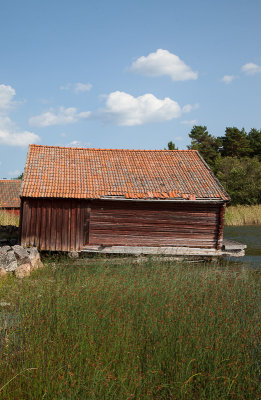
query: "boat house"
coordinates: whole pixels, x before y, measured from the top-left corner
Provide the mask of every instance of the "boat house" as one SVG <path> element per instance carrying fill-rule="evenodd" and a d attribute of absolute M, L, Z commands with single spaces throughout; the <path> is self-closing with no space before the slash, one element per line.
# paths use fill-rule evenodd
<path fill-rule="evenodd" d="M 21 195 L 21 244 L 25 246 L 36 246 L 41 250 L 64 251 L 83 251 L 124 253 L 207 254 L 212 255 L 219 254 L 222 245 L 225 207 L 230 198 L 198 152 L 194 150 L 132 150 L 76 148 L 36 145 L 30 145 L 27 158 Z"/>
<path fill-rule="evenodd" d="M 4 211 L 10 214 L 18 215 L 19 217 L 20 211 L 20 194 L 22 181 L 20 180 L 12 180 L 2 179 L 4 180 L 0 180 L 0 210 Z"/>

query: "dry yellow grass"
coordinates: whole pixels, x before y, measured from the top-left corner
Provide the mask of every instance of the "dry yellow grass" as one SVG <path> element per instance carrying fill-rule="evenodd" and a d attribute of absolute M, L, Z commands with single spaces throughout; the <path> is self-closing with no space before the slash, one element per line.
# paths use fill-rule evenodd
<path fill-rule="evenodd" d="M 0 225 L 10 225 L 19 226 L 19 216 L 9 213 L 8 212 L 4 210 L 0 210 Z"/>
<path fill-rule="evenodd" d="M 244 205 L 240 205 L 236 206 L 231 206 L 226 209 L 225 220 L 225 224 L 228 226 L 244 225 L 248 225 L 261 224 L 261 205 L 246 206 Z"/>

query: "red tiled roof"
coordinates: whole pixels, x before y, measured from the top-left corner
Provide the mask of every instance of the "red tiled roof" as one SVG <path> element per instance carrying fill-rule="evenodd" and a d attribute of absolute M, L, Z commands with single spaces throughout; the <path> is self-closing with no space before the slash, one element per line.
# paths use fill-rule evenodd
<path fill-rule="evenodd" d="M 22 196 L 26 197 L 87 198 L 94 199 L 108 197 L 124 197 L 128 199 L 167 199 L 171 198 L 175 199 L 182 198 L 190 200 L 203 199 L 216 199 L 229 200 L 229 196 L 214 176 L 197 151 L 193 150 L 132 150 L 75 148 L 35 145 L 30 145 L 25 170 Z"/>
<path fill-rule="evenodd" d="M 19 208 L 20 206 L 20 193 L 22 182 L 22 180 L 0 180 L 0 208 Z"/>

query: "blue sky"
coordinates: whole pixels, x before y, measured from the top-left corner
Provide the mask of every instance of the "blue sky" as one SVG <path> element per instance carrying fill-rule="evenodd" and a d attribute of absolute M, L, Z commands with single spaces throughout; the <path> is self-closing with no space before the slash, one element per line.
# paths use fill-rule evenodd
<path fill-rule="evenodd" d="M 28 145 L 34 143 L 53 145 L 110 148 L 163 149 L 171 139 L 180 148 L 186 148 L 190 141 L 188 135 L 194 124 L 207 126 L 210 133 L 217 136 L 223 135 L 226 126 L 244 127 L 248 131 L 251 127 L 261 129 L 261 29 L 260 24 L 261 0 L 186 0 L 181 1 L 169 0 L 156 1 L 152 0 L 95 0 L 17 1 L 10 0 L 1 3 L 0 48 L 0 177 L 13 178 L 23 171 Z"/>

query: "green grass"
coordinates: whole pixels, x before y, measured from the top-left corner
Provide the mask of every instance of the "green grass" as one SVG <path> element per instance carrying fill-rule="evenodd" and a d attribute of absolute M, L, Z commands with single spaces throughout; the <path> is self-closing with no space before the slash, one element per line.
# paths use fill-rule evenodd
<path fill-rule="evenodd" d="M 240 205 L 238 206 L 230 206 L 226 209 L 225 218 L 225 223 L 227 226 L 238 225 L 252 225 L 257 224 L 261 225 L 261 205 L 245 206 Z"/>
<path fill-rule="evenodd" d="M 243 267 L 195 264 L 164 263 L 150 259 L 141 263 L 131 259 L 94 259 L 75 261 L 47 259 L 45 269 L 36 271 L 29 277 L 21 281 L 10 278 L 0 281 L 0 301 L 12 304 L 2 307 L 2 339 L 0 355 L 0 398 L 5 400 L 72 399 L 191 399 L 195 400 L 228 399 L 259 399 L 261 394 L 260 371 L 260 307 L 261 293 L 260 272 L 249 270 Z"/>
<path fill-rule="evenodd" d="M 8 212 L 4 210 L 0 210 L 0 225 L 8 225 L 19 226 L 19 216 L 16 215 Z"/>

